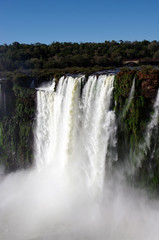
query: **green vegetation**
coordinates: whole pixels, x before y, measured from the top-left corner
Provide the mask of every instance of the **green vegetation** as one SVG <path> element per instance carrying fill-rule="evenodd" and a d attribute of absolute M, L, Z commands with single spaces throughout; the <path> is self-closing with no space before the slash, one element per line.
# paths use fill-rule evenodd
<path fill-rule="evenodd" d="M 16 79 L 17 74 L 21 73 L 27 75 L 28 79 L 30 77 L 35 79 L 38 81 L 49 79 L 53 77 L 53 76 L 62 75 L 66 73 L 74 73 L 89 72 L 89 73 L 108 68 L 120 67 L 123 66 L 123 59 L 132 59 L 136 58 L 139 59 L 139 65 L 150 63 L 155 64 L 159 63 L 159 42 L 155 41 L 150 42 L 145 40 L 141 42 L 134 41 L 136 42 L 122 41 L 118 42 L 114 41 L 106 41 L 103 43 L 80 43 L 63 42 L 65 43 L 53 42 L 52 44 L 48 45 L 38 43 L 34 44 L 19 44 L 17 41 L 10 45 L 0 45 L 0 76 L 3 77 L 13 78 Z"/>
<path fill-rule="evenodd" d="M 14 106 L 14 110 L 13 108 L 11 112 L 9 108 L 7 114 L 0 117 L 0 164 L 4 165 L 7 171 L 13 171 L 19 168 L 29 167 L 32 162 L 33 158 L 32 154 L 33 142 L 33 131 L 32 127 L 34 118 L 35 104 L 35 90 L 20 87 L 15 81 L 13 85 L 14 98 L 14 102 L 11 103 L 12 107 Z"/>
<path fill-rule="evenodd" d="M 114 95 L 116 102 L 116 110 L 119 116 L 118 116 L 126 126 L 127 133 L 129 136 L 133 136 L 132 140 L 133 144 L 138 142 L 138 138 L 141 137 L 140 133 L 141 129 L 144 130 L 145 115 L 148 110 L 147 107 L 144 96 L 142 94 L 141 82 L 138 77 L 137 72 L 136 70 L 126 70 L 118 73 L 115 79 L 114 87 L 115 85 L 115 91 Z M 135 77 L 135 91 L 134 96 L 127 112 L 125 112 L 124 117 L 122 116 L 124 111 L 124 109 L 127 103 L 129 94 L 131 89 L 134 77 Z"/>
<path fill-rule="evenodd" d="M 152 190 L 158 191 L 159 185 L 159 145 L 158 128 L 154 129 L 152 134 L 150 150 L 148 148 L 145 152 L 143 148 L 146 140 L 145 137 L 146 127 L 150 119 L 153 112 L 152 106 L 156 96 L 159 84 L 158 70 L 152 68 L 148 66 L 139 71 L 140 70 L 131 70 L 127 68 L 123 69 L 116 75 L 114 85 L 115 88 L 114 93 L 114 97 L 116 101 L 115 110 L 117 115 L 118 123 L 118 152 L 120 163 L 125 161 L 130 162 L 130 166 L 134 167 L 135 165 L 139 171 L 136 171 L 135 176 L 132 174 L 134 183 L 144 187 L 147 186 Z M 134 77 L 135 77 L 135 91 L 134 96 L 127 111 L 124 112 L 124 109 L 127 103 Z M 146 91 L 145 86 L 142 82 L 146 82 L 150 83 L 146 87 L 148 91 Z M 154 93 L 153 96 L 149 95 L 152 87 Z M 140 158 L 140 164 L 137 164 Z M 152 80 L 152 86 L 150 81 L 150 80 Z M 154 87 L 154 81 L 156 85 Z"/>

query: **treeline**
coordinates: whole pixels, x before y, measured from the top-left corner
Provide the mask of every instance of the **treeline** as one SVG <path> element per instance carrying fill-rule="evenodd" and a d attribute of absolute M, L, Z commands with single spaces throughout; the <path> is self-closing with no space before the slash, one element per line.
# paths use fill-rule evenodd
<path fill-rule="evenodd" d="M 5 72 L 13 72 L 13 71 L 30 74 L 36 75 L 48 72 L 49 73 L 55 73 L 55 69 L 57 69 L 56 72 L 63 71 L 64 68 L 73 72 L 77 72 L 81 69 L 88 68 L 100 69 L 110 67 L 118 67 L 123 65 L 123 59 L 131 59 L 136 58 L 144 60 L 145 58 L 145 62 L 149 59 L 159 59 L 159 41 L 154 41 L 150 42 L 145 40 L 140 42 L 136 41 L 135 42 L 123 41 L 115 42 L 117 41 L 106 41 L 103 43 L 76 43 L 66 42 L 62 43 L 58 42 L 54 42 L 49 45 L 37 43 L 35 44 L 22 44 L 15 42 L 10 45 L 0 45 L 0 69 L 1 75 Z"/>

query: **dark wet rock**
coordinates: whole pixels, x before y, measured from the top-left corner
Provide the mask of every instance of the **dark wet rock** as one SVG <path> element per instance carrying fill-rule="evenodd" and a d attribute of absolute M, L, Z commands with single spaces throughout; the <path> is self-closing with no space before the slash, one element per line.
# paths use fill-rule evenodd
<path fill-rule="evenodd" d="M 159 71 L 155 70 L 157 71 L 153 70 L 155 71 L 151 71 L 148 73 L 144 73 L 141 71 L 138 73 L 139 79 L 140 80 L 142 81 L 141 85 L 142 89 L 142 93 L 145 98 L 155 98 L 155 96 L 156 96 L 159 85 Z"/>

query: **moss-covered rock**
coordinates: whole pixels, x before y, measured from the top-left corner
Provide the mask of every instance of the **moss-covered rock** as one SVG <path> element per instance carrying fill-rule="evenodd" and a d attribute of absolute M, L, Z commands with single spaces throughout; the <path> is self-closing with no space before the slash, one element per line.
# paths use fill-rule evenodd
<path fill-rule="evenodd" d="M 151 186 L 151 188 L 156 189 L 159 187 L 159 147 L 159 140 L 155 139 L 158 134 L 158 130 L 156 127 L 153 131 L 152 135 L 150 148 L 145 151 L 142 148 L 143 143 L 146 141 L 145 134 L 148 122 L 149 122 L 153 113 L 153 106 L 159 85 L 159 70 L 150 69 L 138 70 L 134 70 L 124 69 L 116 75 L 114 85 L 114 97 L 116 102 L 115 109 L 118 121 L 118 132 L 117 136 L 118 148 L 118 152 L 119 162 L 125 161 L 129 161 L 131 166 L 137 167 L 135 174 L 136 181 L 143 186 Z M 134 77 L 135 79 L 135 90 L 134 95 L 129 105 L 128 109 L 124 110 L 127 105 L 129 95 L 133 82 Z"/>
<path fill-rule="evenodd" d="M 1 116 L 0 123 L 0 163 L 4 165 L 8 171 L 15 170 L 19 168 L 23 168 L 28 166 L 32 163 L 33 157 L 32 158 L 33 146 L 33 124 L 34 120 L 35 102 L 35 90 L 21 87 L 14 81 L 12 89 L 12 93 L 14 96 L 12 104 L 13 112 L 8 111 L 5 115 Z"/>

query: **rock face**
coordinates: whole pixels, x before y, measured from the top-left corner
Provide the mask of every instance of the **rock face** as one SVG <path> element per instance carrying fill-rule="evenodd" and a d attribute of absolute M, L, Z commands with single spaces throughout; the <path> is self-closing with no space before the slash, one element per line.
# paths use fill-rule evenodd
<path fill-rule="evenodd" d="M 3 104 L 0 104 L 0 164 L 4 165 L 7 171 L 13 171 L 19 168 L 24 168 L 29 166 L 32 162 L 33 134 L 32 127 L 34 121 L 35 99 L 35 90 L 33 89 L 24 88 L 20 87 L 14 83 L 6 81 L 0 84 L 1 88 L 1 99 L 4 99 Z"/>
<path fill-rule="evenodd" d="M 159 85 L 159 72 L 154 70 L 152 73 L 152 71 L 148 73 L 138 72 L 138 76 L 140 81 L 142 81 L 141 85 L 142 89 L 142 93 L 145 98 L 155 98 L 155 96 L 156 96 Z"/>
<path fill-rule="evenodd" d="M 13 83 L 11 81 L 3 80 L 0 79 L 0 118 L 1 118 L 5 116 L 10 116 L 14 110 L 15 106 L 15 103 L 14 99 L 15 101 L 14 93 L 12 89 L 13 87 Z"/>
<path fill-rule="evenodd" d="M 157 125 L 153 124 L 149 124 L 154 120 L 155 115 L 154 106 L 155 100 L 159 86 L 159 69 L 153 69 L 148 67 L 145 69 L 140 70 L 136 69 L 132 70 L 127 68 L 123 69 L 117 74 L 115 78 L 114 91 L 114 98 L 116 102 L 115 109 L 118 123 L 117 134 L 117 142 L 121 144 L 118 145 L 118 163 L 124 160 L 125 158 L 127 162 L 129 160 L 133 164 L 138 162 L 138 156 L 142 155 L 142 162 L 135 174 L 136 174 L 135 178 L 131 178 L 136 180 L 137 184 L 141 183 L 142 187 L 147 186 L 154 191 L 158 191 L 156 192 L 159 193 L 159 123 L 157 124 L 157 120 L 155 120 Z M 135 76 L 135 92 L 128 109 L 124 113 L 123 109 L 127 106 L 129 95 L 133 81 Z M 145 141 L 147 141 L 149 137 L 151 138 L 149 146 L 144 145 Z M 151 127 L 150 136 L 147 133 Z M 145 151 L 144 146 L 148 149 Z M 134 158 L 132 157 L 134 153 Z"/>

